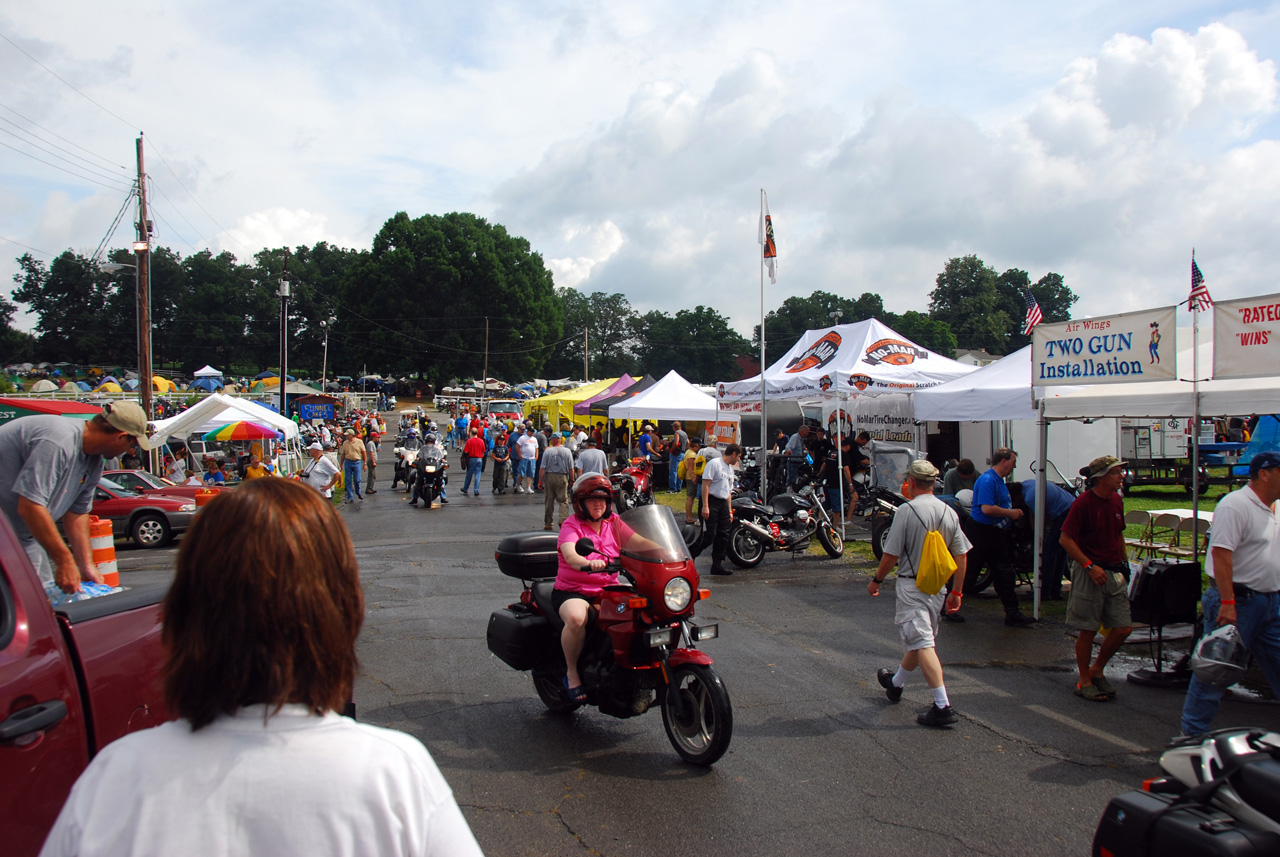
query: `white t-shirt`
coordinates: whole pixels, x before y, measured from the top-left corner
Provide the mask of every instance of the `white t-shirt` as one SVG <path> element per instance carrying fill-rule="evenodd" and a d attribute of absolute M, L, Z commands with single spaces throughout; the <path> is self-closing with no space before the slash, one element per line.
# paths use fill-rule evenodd
<path fill-rule="evenodd" d="M 709 483 L 710 496 L 728 500 L 732 493 L 733 481 L 733 469 L 722 457 L 718 456 L 707 461 L 702 476 L 704 484 Z"/>
<path fill-rule="evenodd" d="M 325 490 L 327 485 L 339 471 L 337 465 L 326 455 L 322 453 L 320 457 L 307 463 L 299 474 L 300 480 L 313 487 L 326 497 L 332 497 L 332 489 Z"/>
<path fill-rule="evenodd" d="M 518 439 L 516 444 L 520 459 L 525 460 L 532 460 L 536 459 L 539 446 L 536 436 L 525 434 Z"/>
<path fill-rule="evenodd" d="M 1209 554 L 1206 558 L 1206 573 L 1214 576 L 1212 550 L 1216 547 L 1232 550 L 1232 581 L 1261 592 L 1280 592 L 1280 520 L 1276 512 L 1266 506 L 1248 485 L 1221 498 L 1214 511 Z"/>
<path fill-rule="evenodd" d="M 78 779 L 40 853 L 44 855 L 277 855 L 478 855 L 482 854 L 448 786 L 423 744 L 409 735 L 356 722 L 331 712 L 323 717 L 311 716 L 303 705 L 288 705 L 264 723 L 265 706 L 257 705 L 218 719 L 194 734 L 185 719 L 128 735 L 106 746 Z"/>

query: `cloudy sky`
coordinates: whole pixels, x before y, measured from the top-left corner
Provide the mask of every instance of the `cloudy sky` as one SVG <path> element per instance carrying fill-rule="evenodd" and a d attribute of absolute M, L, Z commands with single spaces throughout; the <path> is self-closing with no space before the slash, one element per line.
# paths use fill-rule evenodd
<path fill-rule="evenodd" d="M 1081 297 L 1076 314 L 1099 314 L 1184 301 L 1193 245 L 1213 295 L 1226 298 L 1278 292 L 1280 5 L 1163 0 L 1064 3 L 775 0 L 768 2 L 408 2 L 76 1 L 37 4 L 0 0 L 0 271 L 7 284 L 27 247 L 44 260 L 68 248 L 91 254 L 108 231 L 128 192 L 138 131 L 144 131 L 158 240 L 185 254 L 212 247 L 246 259 L 262 247 L 329 242 L 363 248 L 390 215 L 473 211 L 527 237 L 563 286 L 624 293 L 639 310 L 713 306 L 746 334 L 759 314 L 758 218 L 761 187 L 767 190 L 779 245 L 780 277 L 765 298 L 770 309 L 792 294 L 880 292 L 891 311 L 924 310 L 935 276 L 950 256 L 975 253 L 993 267 L 1059 272 Z M 132 212 L 111 246 L 128 246 Z"/>

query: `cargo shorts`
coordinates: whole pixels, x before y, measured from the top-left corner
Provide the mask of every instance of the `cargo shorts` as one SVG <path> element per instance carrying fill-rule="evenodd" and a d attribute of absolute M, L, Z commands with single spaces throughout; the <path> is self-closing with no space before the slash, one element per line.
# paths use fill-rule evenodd
<path fill-rule="evenodd" d="M 1068 626 L 1087 632 L 1097 632 L 1101 626 L 1110 629 L 1132 626 L 1128 593 L 1128 575 L 1118 570 L 1115 565 L 1104 569 L 1107 578 L 1102 586 L 1095 583 L 1083 566 L 1073 560 L 1071 564 L 1072 587 L 1069 600 L 1066 621 Z"/>

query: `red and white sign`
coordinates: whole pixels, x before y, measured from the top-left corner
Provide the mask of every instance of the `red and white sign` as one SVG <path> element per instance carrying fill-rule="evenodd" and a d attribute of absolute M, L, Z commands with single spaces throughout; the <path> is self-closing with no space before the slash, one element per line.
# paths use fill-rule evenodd
<path fill-rule="evenodd" d="M 1214 302 L 1214 379 L 1280 375 L 1280 293 L 1266 296 Z"/>

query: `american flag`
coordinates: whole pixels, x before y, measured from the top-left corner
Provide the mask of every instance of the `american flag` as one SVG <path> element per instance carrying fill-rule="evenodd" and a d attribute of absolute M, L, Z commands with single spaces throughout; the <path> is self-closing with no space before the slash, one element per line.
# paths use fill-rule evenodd
<path fill-rule="evenodd" d="M 1027 310 L 1022 335 L 1029 336 L 1034 328 L 1043 321 L 1043 316 L 1040 308 L 1036 300 L 1030 291 L 1025 291 L 1025 301 Z"/>
<path fill-rule="evenodd" d="M 1202 274 L 1193 256 L 1191 278 L 1191 289 L 1188 304 L 1190 310 L 1194 311 L 1209 310 L 1214 306 Z"/>

